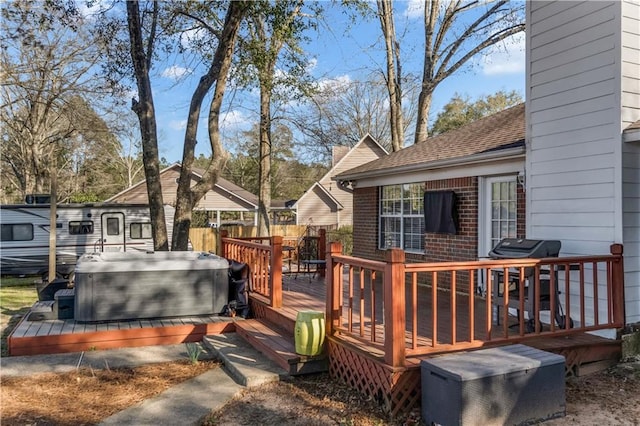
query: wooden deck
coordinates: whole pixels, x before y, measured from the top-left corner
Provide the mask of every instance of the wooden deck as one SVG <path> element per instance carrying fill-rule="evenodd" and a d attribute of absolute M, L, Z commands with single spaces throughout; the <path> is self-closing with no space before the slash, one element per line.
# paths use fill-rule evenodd
<path fill-rule="evenodd" d="M 72 352 L 128 347 L 176 344 L 201 340 L 203 336 L 236 331 L 235 319 L 218 315 L 93 323 L 80 323 L 71 319 L 59 320 L 28 321 L 28 314 L 17 326 L 8 338 L 9 352 L 11 356 Z M 269 308 L 267 299 L 258 295 L 252 295 L 254 315 L 268 321 L 293 335 L 298 311 L 326 311 L 326 281 L 316 274 L 283 274 L 282 294 L 283 298 L 282 308 Z M 527 344 L 546 350 L 561 353 L 566 356 L 568 369 L 579 369 L 583 363 L 600 361 L 619 351 L 619 342 L 613 341 L 586 334 L 576 336 L 550 337 L 528 340 Z M 341 342 L 378 361 L 383 361 L 383 344 L 341 335 Z M 429 321 L 420 322 L 418 332 L 422 342 L 428 344 L 432 332 Z M 408 356 L 406 368 L 417 368 L 423 356 Z M 363 315 L 362 327 L 364 335 L 370 334 L 372 321 Z M 438 341 L 446 341 L 452 338 L 446 327 L 437 332 Z M 442 297 L 443 305 L 438 307 L 444 316 L 449 314 L 446 302 L 450 298 Z M 486 314 L 483 310 L 475 311 L 481 328 Z M 466 297 L 458 297 L 456 304 L 468 303 Z M 350 295 L 343 294 L 343 306 L 348 302 Z M 409 348 L 411 336 L 407 332 L 407 348 Z M 425 305 L 419 309 L 425 313 L 429 307 Z M 357 321 L 352 324 L 358 328 L 361 324 Z M 517 327 L 508 332 L 517 333 Z M 459 335 L 468 333 L 460 329 Z M 375 321 L 375 329 L 381 326 Z"/>
<path fill-rule="evenodd" d="M 7 339 L 10 356 L 75 352 L 118 348 L 176 344 L 199 341 L 206 335 L 235 331 L 234 319 L 217 315 L 207 316 L 170 318 L 92 323 L 80 323 L 70 319 L 59 319 L 36 321 L 29 321 L 26 314 Z"/>
<path fill-rule="evenodd" d="M 576 335 L 551 337 L 547 336 L 531 337 L 522 343 L 544 350 L 565 355 L 568 374 L 579 374 L 581 367 L 583 372 L 589 371 L 582 365 L 605 360 L 616 359 L 620 352 L 620 342 L 586 333 Z M 278 316 L 269 318 L 272 322 L 279 321 L 280 327 L 292 329 L 298 312 L 306 310 L 325 311 L 326 285 L 325 280 L 316 276 L 295 277 L 284 275 L 283 280 L 283 308 L 278 309 Z M 382 343 L 374 343 L 340 334 L 340 341 L 383 363 L 384 348 Z M 513 336 L 519 333 L 519 325 L 516 317 L 510 316 L 507 326 L 503 322 L 493 328 L 493 333 L 500 336 L 506 332 Z M 433 329 L 431 321 L 419 321 L 417 333 L 423 344 L 429 344 L 433 335 Z M 443 291 L 438 304 L 438 312 L 445 318 L 451 314 L 451 297 L 449 291 Z M 485 330 L 487 314 L 485 309 L 476 309 L 474 312 L 476 328 L 475 332 L 478 336 Z M 468 315 L 469 296 L 459 295 L 455 299 L 455 304 L 458 315 Z M 450 342 L 453 338 L 449 328 L 443 326 L 438 329 L 436 334 L 439 342 Z M 424 355 L 407 356 L 406 368 L 418 368 L 420 360 L 429 357 Z M 370 335 L 372 322 L 369 316 L 364 316 L 362 335 Z M 419 312 L 430 312 L 432 308 L 428 304 L 428 298 L 420 298 Z M 460 328 L 456 331 L 458 337 L 468 336 L 471 331 Z M 406 332 L 406 348 L 410 348 L 412 336 L 410 331 Z M 346 307 L 350 296 L 344 292 L 342 306 Z M 381 327 L 382 316 L 379 312 L 376 328 Z M 431 292 L 431 287 L 423 287 L 422 292 Z M 360 323 L 356 321 L 353 325 L 359 327 Z M 485 347 L 492 347 L 491 341 Z M 460 321 L 462 325 L 468 321 Z"/>

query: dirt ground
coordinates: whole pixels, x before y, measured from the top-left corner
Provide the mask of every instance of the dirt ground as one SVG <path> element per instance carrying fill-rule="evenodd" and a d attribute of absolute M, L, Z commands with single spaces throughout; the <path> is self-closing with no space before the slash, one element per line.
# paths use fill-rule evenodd
<path fill-rule="evenodd" d="M 2 391 L 0 424 L 8 425 L 92 425 L 118 411 L 161 392 L 172 385 L 217 367 L 217 363 L 202 361 L 195 365 L 185 361 L 144 366 L 132 369 L 92 370 L 82 369 L 76 372 L 61 374 L 44 374 L 28 377 L 2 379 Z M 259 425 L 300 426 L 327 425 L 422 425 L 418 412 L 391 422 L 374 402 L 323 374 L 300 377 L 248 390 L 225 406 L 222 410 L 212 413 L 203 425 Z M 634 362 L 624 363 L 605 371 L 578 378 L 569 378 L 566 386 L 567 417 L 549 421 L 544 425 L 640 425 L 640 358 Z"/>

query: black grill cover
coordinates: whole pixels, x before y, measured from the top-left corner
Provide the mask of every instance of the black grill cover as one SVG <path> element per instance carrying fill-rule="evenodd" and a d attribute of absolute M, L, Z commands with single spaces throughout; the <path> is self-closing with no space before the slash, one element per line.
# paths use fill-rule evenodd
<path fill-rule="evenodd" d="M 557 240 L 543 240 L 521 239 L 505 238 L 498 243 L 489 253 L 489 257 L 495 259 L 518 258 L 536 258 L 557 257 L 561 247 L 561 242 Z"/>

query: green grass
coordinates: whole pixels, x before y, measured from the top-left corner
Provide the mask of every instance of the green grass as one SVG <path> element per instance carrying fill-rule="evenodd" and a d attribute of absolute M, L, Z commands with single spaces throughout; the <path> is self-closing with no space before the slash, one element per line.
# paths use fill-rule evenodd
<path fill-rule="evenodd" d="M 0 284 L 0 327 L 2 330 L 1 343 L 1 356 L 7 356 L 7 338 L 10 333 L 23 315 L 27 313 L 29 309 L 38 298 L 35 284 L 36 278 L 32 277 L 20 278 L 2 277 Z"/>

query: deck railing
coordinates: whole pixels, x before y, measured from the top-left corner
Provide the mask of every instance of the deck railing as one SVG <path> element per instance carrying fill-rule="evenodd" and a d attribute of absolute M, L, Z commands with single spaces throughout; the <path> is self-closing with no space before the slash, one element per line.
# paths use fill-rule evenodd
<path fill-rule="evenodd" d="M 251 291 L 268 298 L 271 306 L 277 308 L 282 307 L 282 236 L 243 238 L 229 238 L 224 230 L 221 233 L 221 252 L 223 257 L 247 263 L 250 269 L 250 285 Z"/>
<path fill-rule="evenodd" d="M 478 347 L 486 345 L 522 341 L 543 336 L 567 335 L 604 329 L 620 328 L 624 325 L 623 265 L 622 245 L 613 244 L 609 255 L 532 259 L 487 260 L 463 262 L 405 263 L 404 250 L 390 249 L 385 262 L 370 261 L 340 254 L 342 249 L 338 243 L 331 243 L 327 257 L 327 334 L 355 340 L 380 350 L 386 363 L 393 366 L 404 366 L 407 357 Z M 525 288 L 531 288 L 533 293 L 525 293 Z M 503 282 L 508 277 L 506 291 Z M 525 299 L 533 304 L 526 306 Z"/>

